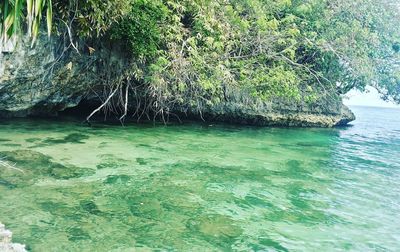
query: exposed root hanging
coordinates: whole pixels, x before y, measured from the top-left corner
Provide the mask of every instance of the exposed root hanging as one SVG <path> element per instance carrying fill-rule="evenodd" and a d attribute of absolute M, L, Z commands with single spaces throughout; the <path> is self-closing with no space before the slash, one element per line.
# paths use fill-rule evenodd
<path fill-rule="evenodd" d="M 107 105 L 109 105 L 110 100 L 112 99 L 118 90 L 119 90 L 120 86 L 118 86 L 118 88 L 117 86 L 113 92 L 112 90 L 112 92 L 102 104 L 103 105 L 101 105 L 97 108 L 86 118 L 86 122 L 90 124 L 90 118 L 92 117 Z"/>
<path fill-rule="evenodd" d="M 122 123 L 123 121 L 127 115 L 128 111 L 129 95 L 130 82 L 128 80 L 128 82 L 125 89 L 125 99 L 126 100 L 122 101 L 124 105 L 124 112 L 123 114 L 119 119 Z"/>

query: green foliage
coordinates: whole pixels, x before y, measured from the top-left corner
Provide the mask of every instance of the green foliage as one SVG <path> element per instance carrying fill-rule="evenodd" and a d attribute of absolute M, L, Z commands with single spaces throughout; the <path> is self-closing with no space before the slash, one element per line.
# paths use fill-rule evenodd
<path fill-rule="evenodd" d="M 346 1 L 342 0 L 324 1 L 317 1 L 307 0 L 307 4 L 316 10 L 307 14 L 302 14 L 305 37 L 312 42 L 308 47 L 305 55 L 309 58 L 309 55 L 314 54 L 314 69 L 320 72 L 327 79 L 337 86 L 338 93 L 344 94 L 353 89 L 365 90 L 366 85 L 375 86 L 382 94 L 382 98 L 389 99 L 399 102 L 400 86 L 396 76 L 399 70 L 399 54 L 397 48 L 400 38 L 400 34 L 397 25 L 400 20 L 399 13 L 400 5 L 395 0 L 362 0 Z"/>
<path fill-rule="evenodd" d="M 112 38 L 118 40 L 123 41 L 128 49 L 134 57 L 143 58 L 155 56 L 159 48 L 161 41 L 161 35 L 160 28 L 165 20 L 168 13 L 168 10 L 162 2 L 151 0 L 137 0 L 132 3 L 130 12 L 111 30 Z"/>
<path fill-rule="evenodd" d="M 251 87 L 254 87 L 254 95 L 257 97 L 261 97 L 265 99 L 275 96 L 285 97 L 289 97 L 297 99 L 300 99 L 300 94 L 298 89 L 299 81 L 298 77 L 295 71 L 282 65 L 279 65 L 275 67 L 263 68 L 257 69 L 257 72 L 255 74 L 255 78 L 249 79 Z"/>
<path fill-rule="evenodd" d="M 75 35 L 84 38 L 98 37 L 106 34 L 112 25 L 120 21 L 124 16 L 129 14 L 131 2 L 131 0 L 106 0 L 108 1 L 100 0 L 54 0 L 54 8 L 55 16 L 57 16 L 60 21 L 56 24 L 60 31 L 66 28 L 65 26 L 68 25 Z"/>
<path fill-rule="evenodd" d="M 46 11 L 46 17 L 47 21 L 48 33 L 50 35 L 52 28 L 52 17 L 53 13 L 52 4 L 52 0 L 3 0 L 0 4 L 0 33 L 1 37 L 0 41 L 4 44 L 12 37 L 20 32 L 21 24 L 21 19 L 24 14 L 24 11 L 26 11 L 27 26 L 29 36 L 33 37 L 33 42 L 35 41 L 38 35 L 43 12 Z"/>
<path fill-rule="evenodd" d="M 202 106 L 213 105 L 236 95 L 238 91 L 251 95 L 255 99 L 268 100 L 275 97 L 310 102 L 333 95 L 343 94 L 355 88 L 363 91 L 368 84 L 380 90 L 384 99 L 390 99 L 400 102 L 400 79 L 399 70 L 400 33 L 397 25 L 400 21 L 399 4 L 394 0 L 217 0 L 54 0 L 53 7 L 57 20 L 55 24 L 57 32 L 68 26 L 74 35 L 84 39 L 93 39 L 98 37 L 124 47 L 132 65 L 131 78 L 145 88 L 144 93 L 155 101 L 154 107 L 168 109 L 176 104 L 181 106 L 202 108 Z M 24 13 L 16 4 L 23 1 L 9 0 L 0 5 L 2 34 L 8 37 L 19 27 L 17 17 Z M 10 15 L 16 18 L 12 23 L 4 13 L 9 13 L 5 3 L 20 11 L 20 15 Z M 40 15 L 35 12 L 33 19 L 40 20 Z M 51 8 L 46 9 L 51 13 Z"/>

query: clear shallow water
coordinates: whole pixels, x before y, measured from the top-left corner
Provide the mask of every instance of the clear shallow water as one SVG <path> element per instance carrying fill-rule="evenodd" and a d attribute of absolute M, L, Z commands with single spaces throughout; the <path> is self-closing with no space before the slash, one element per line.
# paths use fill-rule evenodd
<path fill-rule="evenodd" d="M 290 129 L 195 125 L 177 126 L 98 126 L 90 128 L 71 122 L 13 120 L 0 122 L 0 156 L 17 165 L 23 172 L 0 167 L 0 220 L 14 232 L 15 242 L 26 243 L 31 251 L 147 251 L 151 250 L 202 251 L 330 251 L 347 250 L 370 251 L 399 251 L 400 245 L 400 110 L 353 107 L 358 119 L 352 127 L 336 129 Z"/>

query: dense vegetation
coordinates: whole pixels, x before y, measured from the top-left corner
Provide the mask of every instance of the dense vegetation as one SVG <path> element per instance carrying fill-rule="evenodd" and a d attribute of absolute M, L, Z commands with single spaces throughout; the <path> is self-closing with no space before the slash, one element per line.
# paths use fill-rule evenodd
<path fill-rule="evenodd" d="M 174 0 L 52 0 L 5 0 L 0 5 L 0 22 L 3 41 L 19 32 L 21 13 L 25 14 L 28 23 L 27 29 L 34 39 L 37 35 L 39 22 L 42 14 L 47 16 L 49 30 L 56 34 L 67 30 L 73 47 L 79 50 L 73 41 L 85 39 L 93 41 L 100 38 L 122 46 L 130 58 L 127 70 L 116 87 L 135 90 L 140 86 L 147 97 L 151 97 L 151 106 L 162 112 L 177 105 L 200 108 L 205 105 L 216 104 L 225 99 L 229 93 L 240 93 L 267 100 L 275 97 L 310 102 L 320 97 L 335 94 L 344 94 L 353 89 L 364 90 L 367 85 L 375 86 L 385 99 L 400 103 L 400 73 L 399 69 L 400 33 L 397 26 L 400 20 L 399 7 L 395 0 Z"/>

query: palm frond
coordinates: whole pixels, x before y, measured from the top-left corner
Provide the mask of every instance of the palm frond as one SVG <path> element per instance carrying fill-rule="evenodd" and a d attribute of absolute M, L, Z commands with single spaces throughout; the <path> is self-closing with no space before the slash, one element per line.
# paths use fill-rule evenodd
<path fill-rule="evenodd" d="M 27 31 L 28 35 L 32 38 L 32 43 L 35 42 L 39 33 L 42 17 L 43 13 L 46 12 L 47 28 L 49 36 L 51 34 L 52 26 L 52 17 L 53 13 L 52 8 L 52 0 L 3 0 L 0 4 L 0 44 L 6 44 L 9 39 L 14 37 L 18 35 L 21 31 L 21 20 L 26 20 L 27 24 Z"/>

